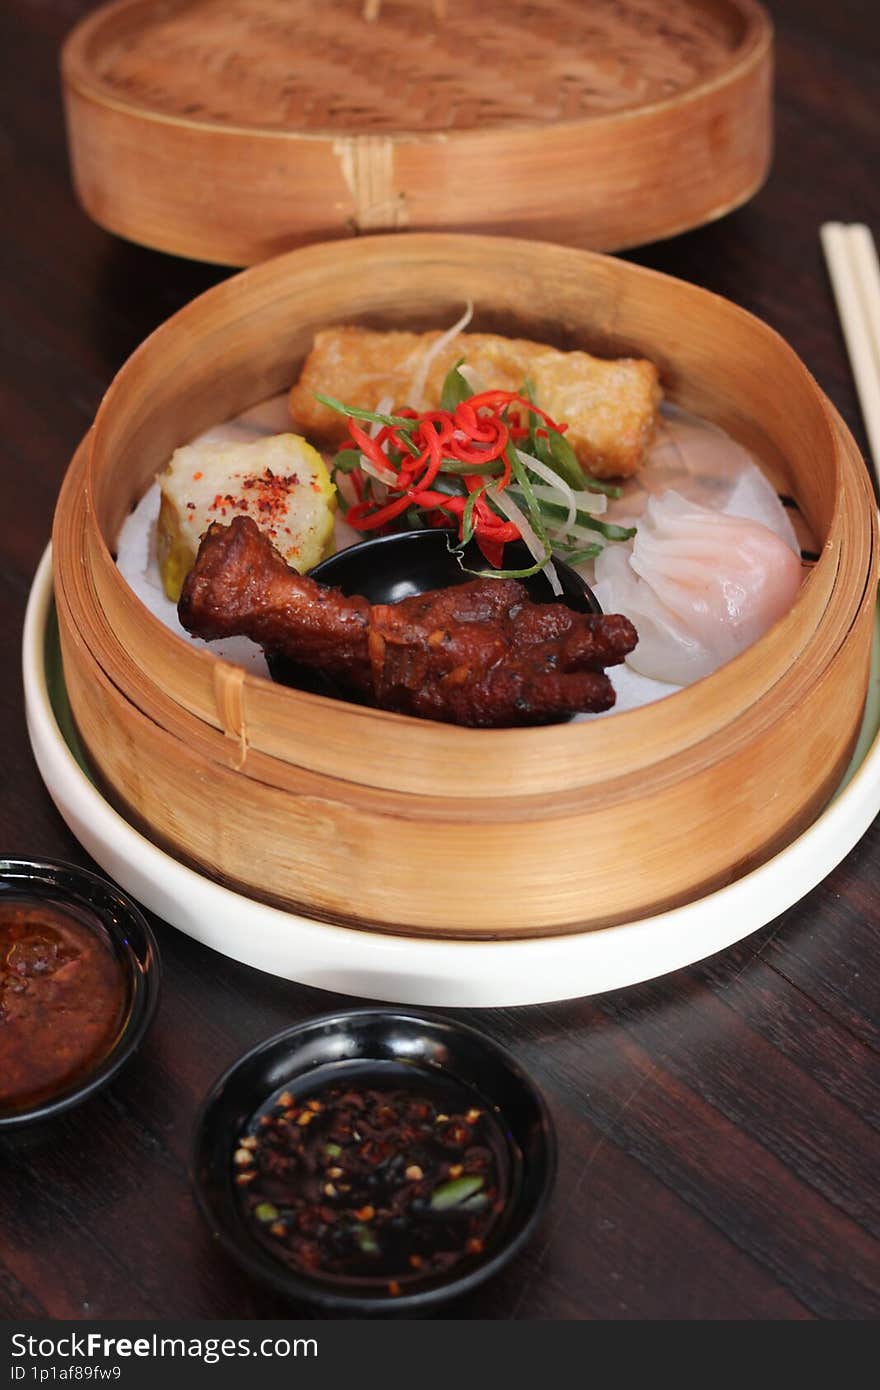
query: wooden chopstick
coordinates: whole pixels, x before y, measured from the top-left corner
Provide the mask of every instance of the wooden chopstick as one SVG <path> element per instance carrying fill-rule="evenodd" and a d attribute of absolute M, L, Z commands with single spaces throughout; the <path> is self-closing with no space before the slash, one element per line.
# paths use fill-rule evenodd
<path fill-rule="evenodd" d="M 868 322 L 869 336 L 875 361 L 875 368 L 880 381 L 880 263 L 873 237 L 867 226 L 856 224 L 849 227 L 849 237 L 856 274 L 859 285 L 861 302 Z"/>
<path fill-rule="evenodd" d="M 859 224 L 828 223 L 821 227 L 821 239 L 865 423 L 876 478 L 880 485 L 880 268 L 872 234 L 868 228 Z"/>

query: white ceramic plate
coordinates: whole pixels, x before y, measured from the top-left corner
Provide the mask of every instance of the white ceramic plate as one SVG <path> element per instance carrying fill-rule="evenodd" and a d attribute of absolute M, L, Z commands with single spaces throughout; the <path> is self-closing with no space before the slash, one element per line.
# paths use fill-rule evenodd
<path fill-rule="evenodd" d="M 797 901 L 824 878 L 856 844 L 880 810 L 880 643 L 876 624 L 868 701 L 858 746 L 835 799 L 809 829 L 772 860 L 723 889 L 680 908 L 642 920 L 577 935 L 499 942 L 434 941 L 358 930 L 320 922 L 262 904 L 230 890 L 176 861 L 147 840 L 106 802 L 78 760 L 61 669 L 52 591 L 51 558 L 47 549 L 33 584 L 24 630 L 23 669 L 28 728 L 36 762 L 52 798 L 74 835 L 103 869 L 137 899 L 174 926 L 225 955 L 265 971 L 315 987 L 399 1003 L 447 1007 L 510 1006 L 584 996 L 639 982 L 693 963 L 747 936 Z"/>

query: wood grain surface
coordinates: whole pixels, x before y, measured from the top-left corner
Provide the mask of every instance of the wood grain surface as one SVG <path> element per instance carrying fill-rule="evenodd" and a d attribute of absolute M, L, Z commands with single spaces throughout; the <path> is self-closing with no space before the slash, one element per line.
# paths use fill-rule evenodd
<path fill-rule="evenodd" d="M 637 988 L 578 1003 L 465 1015 L 511 1049 L 543 1087 L 561 1135 L 560 1179 L 547 1224 L 532 1246 L 498 1279 L 448 1311 L 449 1315 L 501 1319 L 856 1319 L 880 1315 L 880 990 L 880 831 L 876 825 L 825 883 L 763 931 L 703 964 Z M 0 1315 L 68 1317 L 266 1317 L 298 1312 L 249 1282 L 214 1247 L 191 1202 L 187 1168 L 193 1114 L 210 1082 L 244 1049 L 281 1027 L 339 1005 L 339 999 L 235 966 L 157 922 L 166 973 L 159 1018 L 143 1051 L 111 1089 L 46 1133 L 0 1143 Z M 4 730 L 0 804 L 3 852 L 87 860 L 58 817 L 40 781 L 27 744 L 19 672 L 21 623 L 31 578 L 46 541 L 59 482 L 115 370 L 152 327 L 225 273 L 116 242 L 85 219 L 70 191 L 56 69 L 60 39 L 89 6 L 81 0 L 8 0 L 0 11 L 0 162 L 7 193 L 0 233 L 3 299 L 0 464 L 7 499 L 0 511 L 0 705 Z M 778 43 L 777 152 L 772 179 L 753 203 L 714 225 L 631 256 L 715 290 L 757 312 L 788 338 L 865 445 L 852 383 L 819 251 L 817 228 L 823 219 L 866 220 L 880 232 L 880 187 L 868 175 L 878 150 L 876 18 L 874 0 L 774 0 Z"/>

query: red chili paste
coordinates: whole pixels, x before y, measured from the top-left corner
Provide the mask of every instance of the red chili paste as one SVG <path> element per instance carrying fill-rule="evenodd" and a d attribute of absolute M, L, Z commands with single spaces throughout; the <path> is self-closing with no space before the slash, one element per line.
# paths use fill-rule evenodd
<path fill-rule="evenodd" d="M 120 963 L 98 930 L 56 903 L 34 899 L 0 900 L 0 1109 L 15 1111 L 43 1102 L 87 1074 L 109 1051 L 118 1033 L 127 1003 L 127 989 Z"/>

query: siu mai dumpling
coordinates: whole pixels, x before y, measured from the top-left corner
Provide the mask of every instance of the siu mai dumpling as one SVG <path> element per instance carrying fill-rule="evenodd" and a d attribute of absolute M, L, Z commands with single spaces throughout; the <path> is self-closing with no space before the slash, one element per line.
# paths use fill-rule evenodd
<path fill-rule="evenodd" d="M 166 470 L 159 477 L 161 500 L 156 539 L 160 573 L 167 598 L 177 603 L 185 577 L 195 562 L 201 538 L 213 521 L 227 523 L 236 515 L 250 515 L 271 540 L 288 564 L 302 574 L 332 552 L 336 491 L 321 457 L 304 438 L 287 433 L 257 438 L 249 442 L 204 440 L 176 449 Z"/>
<path fill-rule="evenodd" d="M 607 546 L 596 560 L 596 595 L 605 611 L 624 613 L 634 624 L 639 634 L 638 645 L 626 661 L 644 676 L 678 685 L 687 685 L 711 673 L 753 643 L 792 607 L 802 579 L 801 558 L 763 523 L 711 511 L 670 491 L 649 499 L 632 543 Z"/>

